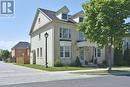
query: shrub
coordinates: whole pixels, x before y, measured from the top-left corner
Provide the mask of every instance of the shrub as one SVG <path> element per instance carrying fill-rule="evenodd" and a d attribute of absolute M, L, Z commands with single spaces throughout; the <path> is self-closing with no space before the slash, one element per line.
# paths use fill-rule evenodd
<path fill-rule="evenodd" d="M 79 67 L 81 67 L 81 63 L 79 57 L 77 57 L 75 61 L 75 65 Z"/>
<path fill-rule="evenodd" d="M 59 59 L 58 58 L 55 62 L 54 66 L 57 67 L 62 67 L 63 65 Z"/>

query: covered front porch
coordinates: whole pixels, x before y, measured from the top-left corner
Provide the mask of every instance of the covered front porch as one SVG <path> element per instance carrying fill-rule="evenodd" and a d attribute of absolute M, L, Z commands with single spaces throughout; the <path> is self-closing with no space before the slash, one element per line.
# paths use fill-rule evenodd
<path fill-rule="evenodd" d="M 88 65 L 92 65 L 90 64 L 95 65 L 102 62 L 103 60 L 102 56 L 103 58 L 103 49 L 98 48 L 95 44 L 89 44 L 84 42 L 82 43 L 81 41 L 79 44 L 78 42 L 79 55 L 80 61 L 82 64 L 82 66 Z"/>

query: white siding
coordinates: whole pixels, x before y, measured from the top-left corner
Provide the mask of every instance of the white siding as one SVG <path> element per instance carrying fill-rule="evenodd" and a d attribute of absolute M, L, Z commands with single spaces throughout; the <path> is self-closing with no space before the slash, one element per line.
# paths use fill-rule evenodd
<path fill-rule="evenodd" d="M 37 30 L 38 29 L 44 25 L 50 22 L 50 20 L 44 15 L 40 12 L 39 11 L 36 21 L 36 23 L 35 23 L 33 31 Z M 39 19 L 40 17 L 40 21 L 39 23 Z"/>
<path fill-rule="evenodd" d="M 45 51 L 46 53 L 45 46 L 45 39 L 44 34 L 47 32 L 49 35 L 47 39 L 47 46 L 48 44 L 47 48 L 48 64 L 49 66 L 53 66 L 53 62 L 54 56 L 52 55 L 54 55 L 53 51 L 54 53 L 53 49 L 54 51 L 53 44 L 53 32 L 54 34 L 53 29 L 54 31 L 53 27 L 49 26 L 48 27 L 40 29 L 38 33 L 37 31 L 36 33 L 32 35 L 31 44 L 31 51 L 36 50 L 36 64 L 45 65 Z M 43 56 L 41 57 L 37 57 L 37 48 L 40 48 L 38 49 L 42 48 L 42 50 L 43 54 L 42 52 Z M 41 39 L 39 39 L 39 33 L 41 33 Z"/>

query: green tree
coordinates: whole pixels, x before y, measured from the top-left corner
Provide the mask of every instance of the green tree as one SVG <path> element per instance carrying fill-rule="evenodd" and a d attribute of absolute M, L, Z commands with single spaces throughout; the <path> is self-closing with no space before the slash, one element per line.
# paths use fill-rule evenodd
<path fill-rule="evenodd" d="M 111 71 L 112 65 L 112 47 L 118 48 L 118 46 L 121 42 L 122 44 L 122 38 L 126 36 L 126 32 L 129 28 L 128 24 L 126 24 L 124 19 L 128 18 L 128 17 L 130 14 L 130 0 L 90 0 L 88 3 L 88 1 L 83 4 L 84 14 L 85 12 L 85 17 L 84 22 L 80 24 L 80 31 L 83 31 L 87 37 L 91 42 L 95 42 L 96 43 L 101 47 L 107 47 L 109 51 L 108 62 L 109 67 L 109 71 Z"/>
<path fill-rule="evenodd" d="M 5 60 L 10 57 L 10 52 L 7 50 L 2 50 L 0 55 L 3 60 Z"/>

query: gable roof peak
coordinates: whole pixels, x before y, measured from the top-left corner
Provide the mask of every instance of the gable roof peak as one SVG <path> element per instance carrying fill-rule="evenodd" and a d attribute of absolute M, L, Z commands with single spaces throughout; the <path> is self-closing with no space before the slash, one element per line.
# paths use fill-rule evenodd
<path fill-rule="evenodd" d="M 72 19 L 78 16 L 83 16 L 84 14 L 84 12 L 82 10 L 80 11 L 75 14 L 71 16 Z"/>
<path fill-rule="evenodd" d="M 70 10 L 69 10 L 67 6 L 64 6 L 56 12 L 56 14 L 63 13 L 69 13 Z"/>
<path fill-rule="evenodd" d="M 28 42 L 21 41 L 17 43 L 12 49 L 13 51 L 13 49 L 24 48 L 29 48 L 30 47 L 30 43 Z"/>

